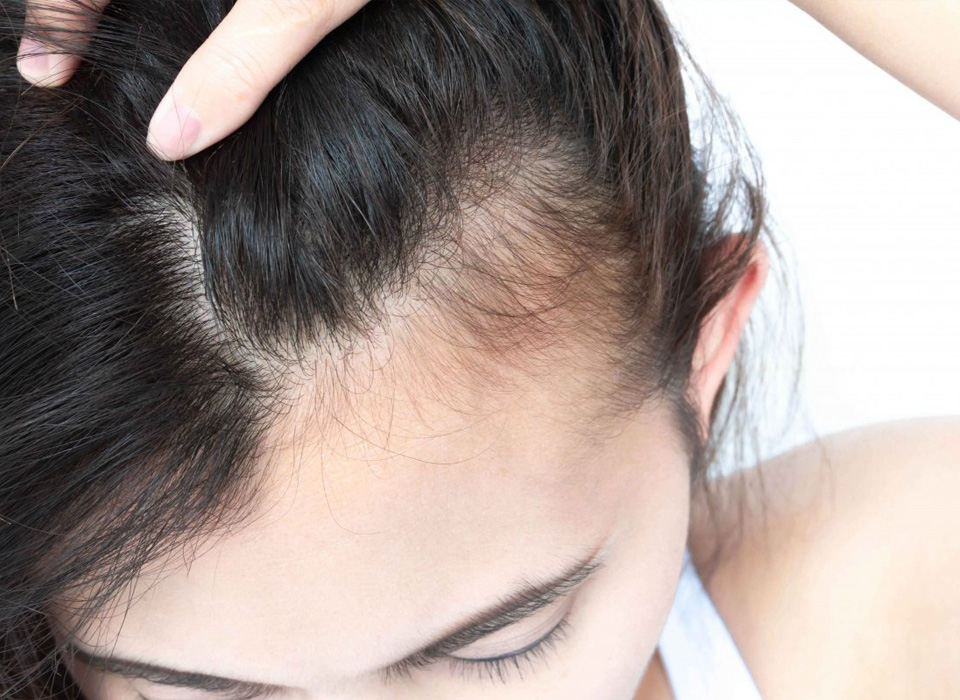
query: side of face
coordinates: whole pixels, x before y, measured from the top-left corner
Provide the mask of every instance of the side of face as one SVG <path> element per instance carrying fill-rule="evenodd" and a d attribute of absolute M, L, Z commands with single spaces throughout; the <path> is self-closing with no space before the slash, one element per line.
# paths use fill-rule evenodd
<path fill-rule="evenodd" d="M 471 411 L 453 410 L 447 401 L 407 401 L 395 389 L 371 392 L 334 431 L 303 420 L 271 457 L 269 486 L 261 513 L 243 528 L 200 547 L 191 561 L 172 557 L 136 581 L 113 608 L 76 636 L 80 651 L 208 675 L 285 687 L 274 698 L 526 698 L 630 700 L 653 653 L 672 600 L 687 535 L 689 492 L 688 460 L 667 402 L 639 412 L 602 440 L 590 439 L 582 422 L 592 403 L 572 401 L 583 378 L 558 363 L 556 371 L 507 394 L 475 402 Z M 592 555 L 597 566 L 588 576 L 539 610 L 406 675 L 384 679 L 383 670 L 529 583 L 551 580 Z M 89 700 L 210 700 L 231 695 L 168 685 L 145 678 L 127 677 L 75 657 L 67 665 Z M 522 658 L 506 659 L 551 633 L 555 637 Z M 57 621 L 70 623 L 69 611 L 60 610 Z"/>

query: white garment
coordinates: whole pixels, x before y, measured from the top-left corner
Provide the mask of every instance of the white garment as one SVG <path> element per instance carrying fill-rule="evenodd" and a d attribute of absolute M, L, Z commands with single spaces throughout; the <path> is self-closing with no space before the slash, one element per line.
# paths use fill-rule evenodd
<path fill-rule="evenodd" d="M 673 604 L 659 641 L 659 651 L 675 700 L 762 700 L 760 693 L 730 633 L 704 587 L 687 551 L 684 556 L 683 566 Z"/>

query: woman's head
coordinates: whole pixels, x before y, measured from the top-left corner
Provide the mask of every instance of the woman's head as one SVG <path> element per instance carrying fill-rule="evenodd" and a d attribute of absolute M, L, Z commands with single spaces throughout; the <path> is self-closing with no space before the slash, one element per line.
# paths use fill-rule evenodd
<path fill-rule="evenodd" d="M 373 2 L 317 46 L 236 134 L 184 163 L 158 162 L 141 142 L 149 116 L 177 69 L 227 12 L 229 0 L 114 0 L 90 39 L 83 68 L 63 90 L 26 90 L 10 60 L 0 76 L 5 133 L 0 152 L 0 230 L 10 293 L 2 296 L 0 478 L 3 695 L 33 697 L 54 682 L 46 670 L 70 640 L 80 651 L 236 679 L 299 688 L 316 698 L 628 697 L 652 653 L 670 602 L 686 537 L 690 485 L 701 482 L 719 433 L 724 378 L 766 271 L 762 190 L 735 166 L 720 187 L 691 137 L 678 46 L 661 8 L 651 0 Z M 463 647 L 423 670 L 390 666 L 521 588 L 566 574 L 572 578 L 552 596 L 542 590 L 518 601 L 550 604 Z M 131 679 L 66 654 L 68 665 L 94 699 L 214 697 L 214 693 Z M 541 638 L 563 618 L 568 633 L 551 658 L 481 666 L 466 660 L 513 654 Z M 4 0 L 3 50 L 13 57 L 23 15 L 22 2 Z M 746 224 L 732 231 L 727 215 L 742 206 Z M 40 36 L 67 47 L 82 35 Z"/>

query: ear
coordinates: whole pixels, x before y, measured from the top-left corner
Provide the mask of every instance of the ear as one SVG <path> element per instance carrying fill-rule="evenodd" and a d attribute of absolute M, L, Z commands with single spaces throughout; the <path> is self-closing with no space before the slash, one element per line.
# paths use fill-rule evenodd
<path fill-rule="evenodd" d="M 711 410 L 721 384 L 729 369 L 740 341 L 748 318 L 765 283 L 768 271 L 769 261 L 767 250 L 762 241 L 758 241 L 749 264 L 738 282 L 710 313 L 702 324 L 699 339 L 694 354 L 691 376 L 690 390 L 699 408 L 701 433 L 704 437 L 708 434 Z"/>

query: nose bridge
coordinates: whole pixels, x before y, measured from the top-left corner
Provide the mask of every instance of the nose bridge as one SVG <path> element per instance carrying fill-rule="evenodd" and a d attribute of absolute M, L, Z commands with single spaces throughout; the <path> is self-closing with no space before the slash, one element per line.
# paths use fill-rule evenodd
<path fill-rule="evenodd" d="M 377 673 L 374 673 L 359 679 L 345 680 L 308 689 L 301 694 L 292 695 L 290 700 L 410 700 L 415 697 L 421 700 L 427 700 L 429 696 L 423 695 L 423 687 L 416 691 L 408 681 L 399 680 L 387 685 L 381 681 Z M 276 700 L 288 700 L 285 698 Z"/>

